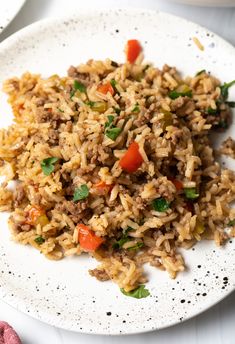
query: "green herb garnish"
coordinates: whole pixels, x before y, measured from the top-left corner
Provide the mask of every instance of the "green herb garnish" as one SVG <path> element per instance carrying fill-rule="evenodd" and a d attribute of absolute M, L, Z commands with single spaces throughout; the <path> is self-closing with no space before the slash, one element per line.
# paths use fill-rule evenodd
<path fill-rule="evenodd" d="M 41 166 L 42 170 L 45 175 L 48 176 L 53 172 L 55 167 L 54 164 L 60 159 L 56 157 L 49 157 L 51 158 L 47 158 L 43 160 L 42 159 Z"/>
<path fill-rule="evenodd" d="M 39 236 L 35 238 L 34 241 L 39 245 L 43 244 L 45 241 L 45 239 L 41 236 Z"/>
<path fill-rule="evenodd" d="M 138 242 L 133 246 L 128 248 L 129 251 L 134 250 L 136 250 L 144 246 L 144 243 L 142 242 Z"/>
<path fill-rule="evenodd" d="M 150 294 L 149 290 L 145 288 L 145 285 L 141 285 L 135 289 L 131 291 L 127 292 L 122 288 L 120 289 L 123 294 L 127 296 L 139 299 L 148 297 Z"/>
<path fill-rule="evenodd" d="M 86 184 L 82 184 L 79 188 L 76 188 L 74 193 L 73 200 L 74 201 L 79 201 L 84 199 L 88 197 L 89 193 L 89 189 Z"/>
<path fill-rule="evenodd" d="M 75 90 L 72 90 L 70 93 L 70 98 L 71 100 L 74 95 L 75 93 Z"/>
<path fill-rule="evenodd" d="M 235 84 L 235 80 L 232 81 L 228 83 L 224 83 L 221 87 L 220 85 L 221 95 L 221 97 L 224 99 L 222 100 L 227 100 L 229 94 L 228 92 L 230 87 L 234 85 Z"/>
<path fill-rule="evenodd" d="M 95 104 L 95 102 L 91 101 L 85 101 L 85 104 L 91 107 L 93 107 Z"/>
<path fill-rule="evenodd" d="M 218 112 L 218 110 L 217 109 L 213 109 L 210 107 L 205 111 L 209 114 L 217 114 Z"/>
<path fill-rule="evenodd" d="M 153 199 L 152 206 L 155 211 L 161 212 L 165 212 L 168 208 L 169 210 L 170 205 L 171 204 L 164 199 L 165 198 L 158 198 L 154 200 Z"/>
<path fill-rule="evenodd" d="M 117 115 L 119 115 L 121 111 L 121 109 L 119 108 L 113 107 L 114 110 Z"/>
<path fill-rule="evenodd" d="M 136 104 L 135 105 L 131 112 L 138 113 L 140 110 L 139 106 L 140 105 Z"/>
<path fill-rule="evenodd" d="M 172 100 L 176 99 L 181 96 L 184 97 L 186 96 L 192 98 L 192 92 L 191 90 L 184 92 L 178 92 L 174 90 L 170 92 L 169 92 L 168 96 L 172 99 L 174 99 Z"/>
<path fill-rule="evenodd" d="M 227 225 L 228 226 L 234 226 L 235 224 L 235 219 L 231 220 L 230 220 Z"/>
<path fill-rule="evenodd" d="M 111 79 L 110 82 L 111 86 L 115 89 L 115 87 L 117 83 L 115 79 Z"/>
<path fill-rule="evenodd" d="M 228 128 L 228 124 L 225 120 L 221 120 L 221 122 L 220 120 L 217 126 L 219 128 L 227 129 Z"/>
<path fill-rule="evenodd" d="M 230 108 L 234 108 L 235 106 L 235 101 L 227 101 L 225 102 Z"/>
<path fill-rule="evenodd" d="M 112 124 L 114 120 L 114 116 L 112 115 L 108 115 L 107 118 L 108 116 L 108 120 L 105 124 L 105 128 L 111 127 Z"/>
<path fill-rule="evenodd" d="M 206 72 L 206 70 L 204 69 L 199 71 L 198 71 L 195 76 L 197 76 L 201 75 L 201 74 Z"/>
<path fill-rule="evenodd" d="M 147 64 L 144 68 L 143 71 L 144 72 L 151 66 Z"/>
<path fill-rule="evenodd" d="M 58 108 L 58 111 L 62 113 L 64 113 L 64 111 L 62 109 Z"/>
<path fill-rule="evenodd" d="M 123 231 L 122 236 L 119 240 L 114 243 L 112 247 L 115 249 L 120 249 L 126 242 L 131 240 L 132 238 L 128 236 L 128 233 L 134 229 L 129 226 L 124 230 Z"/>
<path fill-rule="evenodd" d="M 184 188 L 184 193 L 187 199 L 191 199 L 193 200 L 199 197 L 199 193 L 196 192 L 196 188 Z"/>
<path fill-rule="evenodd" d="M 86 93 L 86 89 L 85 85 L 84 85 L 78 81 L 76 80 L 74 80 L 74 89 L 77 90 L 78 90 L 82 93 Z"/>
<path fill-rule="evenodd" d="M 112 127 L 114 128 L 110 128 L 106 129 L 105 134 L 107 137 L 114 141 L 116 140 L 116 139 L 122 131 L 122 129 L 117 127 Z"/>

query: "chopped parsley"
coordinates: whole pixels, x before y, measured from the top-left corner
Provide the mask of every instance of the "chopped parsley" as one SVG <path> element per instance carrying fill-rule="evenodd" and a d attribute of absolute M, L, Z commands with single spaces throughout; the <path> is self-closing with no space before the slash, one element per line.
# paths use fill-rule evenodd
<path fill-rule="evenodd" d="M 201 75 L 201 74 L 206 72 L 206 70 L 204 69 L 199 71 L 198 71 L 195 76 L 197 76 Z"/>
<path fill-rule="evenodd" d="M 228 91 L 229 93 L 229 88 L 235 84 L 235 80 L 232 81 L 228 83 L 224 83 L 221 87 L 220 85 L 221 95 L 221 97 L 224 99 L 222 100 L 227 100 L 229 94 Z"/>
<path fill-rule="evenodd" d="M 122 129 L 117 127 L 112 127 L 114 128 L 110 128 L 106 129 L 105 135 L 112 140 L 115 141 L 116 139 L 122 131 Z"/>
<path fill-rule="evenodd" d="M 51 158 L 47 158 L 41 161 L 41 167 L 44 174 L 44 175 L 48 176 L 53 172 L 55 167 L 54 164 L 60 159 L 56 157 L 49 157 Z"/>
<path fill-rule="evenodd" d="M 95 104 L 95 102 L 91 101 L 86 101 L 85 104 L 91 107 L 93 107 Z"/>
<path fill-rule="evenodd" d="M 115 89 L 117 87 L 115 87 L 117 83 L 115 79 L 111 79 L 110 82 L 111 86 Z"/>
<path fill-rule="evenodd" d="M 235 108 L 235 102 L 233 101 L 226 101 L 225 103 L 231 108 Z"/>
<path fill-rule="evenodd" d="M 116 107 L 113 107 L 114 110 L 117 115 L 119 115 L 121 111 L 121 109 Z"/>
<path fill-rule="evenodd" d="M 72 90 L 70 93 L 70 98 L 71 100 L 74 95 L 75 93 L 75 90 Z"/>
<path fill-rule="evenodd" d="M 105 129 L 106 127 L 105 134 L 106 136 L 112 140 L 115 141 L 116 139 L 122 131 L 122 129 L 113 125 L 114 117 L 113 115 L 109 115 L 108 117 L 108 121 L 105 124 Z"/>
<path fill-rule="evenodd" d="M 218 113 L 218 109 L 213 109 L 210 107 L 205 111 L 209 114 L 217 114 Z"/>
<path fill-rule="evenodd" d="M 128 292 L 127 292 L 122 288 L 120 289 L 123 294 L 127 296 L 139 299 L 148 297 L 150 294 L 149 290 L 145 288 L 145 285 L 141 285 L 135 289 Z"/>
<path fill-rule="evenodd" d="M 112 247 L 115 249 L 120 249 L 124 244 L 132 239 L 132 238 L 128 236 L 129 231 L 131 231 L 134 229 L 128 226 L 123 232 L 122 236 L 119 240 L 114 243 Z"/>
<path fill-rule="evenodd" d="M 135 104 L 134 108 L 132 110 L 133 113 L 137 113 L 140 112 L 140 109 L 138 104 Z"/>
<path fill-rule="evenodd" d="M 198 198 L 199 197 L 199 193 L 196 192 L 196 188 L 184 188 L 184 193 L 187 199 L 189 199 L 193 200 Z"/>
<path fill-rule="evenodd" d="M 220 128 L 227 129 L 229 125 L 228 124 L 226 120 L 220 120 L 216 126 L 218 128 Z"/>
<path fill-rule="evenodd" d="M 170 98 L 174 100 L 175 99 L 176 99 L 181 96 L 184 97 L 186 96 L 192 98 L 192 92 L 193 91 L 189 90 L 185 92 L 178 92 L 175 90 L 171 91 L 170 91 L 168 95 Z"/>
<path fill-rule="evenodd" d="M 77 80 L 74 80 L 74 89 L 77 90 L 78 90 L 82 93 L 86 93 L 86 89 L 85 85 L 84 85 Z"/>
<path fill-rule="evenodd" d="M 45 241 L 45 239 L 41 236 L 39 236 L 35 238 L 34 241 L 39 245 L 43 244 Z"/>
<path fill-rule="evenodd" d="M 73 200 L 74 201 L 79 201 L 84 199 L 88 197 L 89 193 L 89 189 L 86 184 L 82 184 L 79 188 L 76 188 L 74 193 Z"/>
<path fill-rule="evenodd" d="M 227 225 L 228 226 L 234 226 L 235 224 L 235 219 L 231 220 L 230 220 Z"/>
<path fill-rule="evenodd" d="M 158 198 L 154 200 L 153 199 L 152 206 L 155 211 L 161 212 L 165 212 L 168 208 L 169 210 L 170 204 L 170 203 L 165 200 L 167 199 L 163 198 Z"/>

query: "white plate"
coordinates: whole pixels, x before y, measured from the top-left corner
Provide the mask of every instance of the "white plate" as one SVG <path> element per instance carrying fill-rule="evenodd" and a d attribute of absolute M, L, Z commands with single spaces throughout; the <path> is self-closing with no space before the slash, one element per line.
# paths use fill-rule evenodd
<path fill-rule="evenodd" d="M 25 2 L 25 0 L 0 0 L 0 34 L 15 17 Z"/>
<path fill-rule="evenodd" d="M 116 285 L 110 282 L 101 283 L 89 276 L 88 269 L 97 266 L 93 259 L 85 257 L 68 258 L 58 262 L 47 260 L 34 249 L 16 244 L 11 241 L 6 221 L 7 215 L 1 215 L 0 248 L 0 297 L 16 308 L 52 325 L 81 332 L 102 334 L 137 333 L 165 327 L 178 323 L 199 313 L 210 307 L 234 290 L 235 280 L 235 242 L 228 243 L 225 248 L 217 249 L 213 242 L 203 242 L 184 254 L 188 269 L 175 280 L 171 280 L 166 273 L 146 266 L 149 276 L 149 282 L 147 286 L 151 293 L 151 297 L 139 300 L 123 296 Z M 85 14 L 63 20 L 46 20 L 32 25 L 17 33 L 0 45 L 0 80 L 22 73 L 27 70 L 47 76 L 56 73 L 65 74 L 70 64 L 78 64 L 91 58 L 102 59 L 108 57 L 118 61 L 124 61 L 124 46 L 127 39 L 136 38 L 140 40 L 143 46 L 146 59 L 152 61 L 160 67 L 165 63 L 176 66 L 186 74 L 192 74 L 205 68 L 226 82 L 235 77 L 235 51 L 233 47 L 212 33 L 194 24 L 168 14 L 131 9 Z M 4 127 L 12 121 L 11 110 L 1 93 L 0 124 Z M 190 39 L 196 35 L 206 48 L 202 53 Z M 235 93 L 232 89 L 231 96 L 235 97 Z"/>
<path fill-rule="evenodd" d="M 181 3 L 189 5 L 204 6 L 229 7 L 234 7 L 235 5 L 235 0 L 172 0 L 172 1 Z"/>

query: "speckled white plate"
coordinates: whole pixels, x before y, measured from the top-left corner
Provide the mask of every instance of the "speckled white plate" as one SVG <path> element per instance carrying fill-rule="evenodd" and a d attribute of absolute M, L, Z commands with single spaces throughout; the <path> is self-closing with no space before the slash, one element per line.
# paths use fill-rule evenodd
<path fill-rule="evenodd" d="M 0 0 L 0 34 L 15 17 L 25 2 L 25 0 Z"/>
<path fill-rule="evenodd" d="M 112 334 L 129 334 L 163 328 L 180 322 L 206 310 L 234 290 L 235 282 L 235 244 L 231 241 L 223 248 L 216 248 L 212 242 L 202 242 L 191 250 L 183 252 L 188 269 L 175 280 L 171 280 L 166 273 L 146 266 L 150 278 L 147 286 L 152 296 L 141 300 L 125 297 L 113 283 L 109 282 L 102 283 L 89 276 L 88 269 L 97 266 L 93 259 L 85 257 L 68 258 L 58 262 L 46 260 L 38 251 L 17 244 L 11 241 L 7 225 L 7 214 L 0 215 L 1 220 L 0 243 L 0 297 L 14 307 L 52 325 L 85 333 Z M 233 47 L 207 30 L 177 17 L 162 13 L 134 9 L 85 14 L 63 20 L 48 20 L 36 23 L 15 34 L 0 45 L 0 81 L 14 75 L 19 75 L 27 70 L 47 76 L 56 73 L 65 74 L 69 64 L 78 64 L 91 58 L 102 59 L 107 57 L 119 61 L 124 61 L 124 46 L 127 39 L 136 38 L 140 40 L 144 48 L 146 60 L 153 61 L 159 68 L 165 63 L 176 66 L 185 74 L 192 74 L 205 68 L 225 81 L 229 81 L 235 77 L 235 51 Z M 6 101 L 6 97 L 0 94 L 0 126 L 6 126 L 12 122 L 11 110 Z M 200 51 L 192 41 L 192 36 L 197 36 L 205 47 L 204 52 Z M 235 90 L 231 90 L 231 97 L 235 98 Z"/>

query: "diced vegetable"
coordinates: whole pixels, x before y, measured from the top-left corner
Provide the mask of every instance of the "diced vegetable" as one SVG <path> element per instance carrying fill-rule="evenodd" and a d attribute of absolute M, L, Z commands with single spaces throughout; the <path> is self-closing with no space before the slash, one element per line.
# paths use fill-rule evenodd
<path fill-rule="evenodd" d="M 45 211 L 40 206 L 36 205 L 30 205 L 25 208 L 26 218 L 25 223 L 30 225 L 35 226 L 38 224 L 38 220 L 41 216 L 45 215 Z"/>
<path fill-rule="evenodd" d="M 180 180 L 173 178 L 168 178 L 174 185 L 175 186 L 177 191 L 179 191 L 183 189 L 183 184 Z"/>
<path fill-rule="evenodd" d="M 92 110 L 96 111 L 100 113 L 104 113 L 107 109 L 107 103 L 102 101 L 92 102 L 93 101 L 89 101 L 85 103 L 90 106 L 92 109 Z"/>
<path fill-rule="evenodd" d="M 196 238 L 199 234 L 199 236 L 205 231 L 205 227 L 204 224 L 197 219 L 195 228 L 193 232 L 193 234 Z"/>
<path fill-rule="evenodd" d="M 198 76 L 206 72 L 206 70 L 204 69 L 202 70 L 201 70 L 198 72 L 197 72 L 195 76 Z"/>
<path fill-rule="evenodd" d="M 47 158 L 43 160 L 42 159 L 41 166 L 42 170 L 44 174 L 44 175 L 48 176 L 54 171 L 55 165 L 54 167 L 55 163 L 60 159 L 56 157 L 49 157 L 51 158 Z"/>
<path fill-rule="evenodd" d="M 152 206 L 155 211 L 161 212 L 164 212 L 170 208 L 170 203 L 164 198 L 158 198 L 154 200 L 153 199 Z"/>
<path fill-rule="evenodd" d="M 133 64 L 139 55 L 142 49 L 140 44 L 138 40 L 132 39 L 133 40 L 128 40 L 126 48 L 126 53 L 127 61 Z"/>
<path fill-rule="evenodd" d="M 149 290 L 145 288 L 145 285 L 141 285 L 135 289 L 128 292 L 127 292 L 122 288 L 120 289 L 123 294 L 127 296 L 139 299 L 148 297 L 150 294 Z"/>
<path fill-rule="evenodd" d="M 119 163 L 123 170 L 124 170 L 127 172 L 132 173 L 136 171 L 142 165 L 143 161 L 143 159 L 139 151 L 139 144 L 135 141 L 131 143 L 128 149 L 124 155 L 121 159 Z"/>
<path fill-rule="evenodd" d="M 169 92 L 169 94 L 168 94 L 171 99 L 175 99 L 181 96 L 184 97 L 186 96 L 192 98 L 192 91 L 188 85 L 184 84 L 179 86 L 174 90 Z"/>
<path fill-rule="evenodd" d="M 95 231 L 90 230 L 89 227 L 88 227 L 83 224 L 79 224 L 77 225 L 78 233 L 78 242 L 79 240 L 80 245 L 84 250 L 91 251 L 95 251 L 104 241 L 104 239 L 98 236 L 93 232 Z"/>
<path fill-rule="evenodd" d="M 101 181 L 95 184 L 94 183 L 94 187 L 98 190 L 99 190 L 100 193 L 106 193 L 111 191 L 114 185 L 112 184 L 107 184 L 103 181 L 101 179 Z"/>
<path fill-rule="evenodd" d="M 139 113 L 140 111 L 139 105 L 137 104 L 135 104 L 134 108 L 132 110 L 133 113 Z"/>
<path fill-rule="evenodd" d="M 89 194 L 89 189 L 86 184 L 82 184 L 79 188 L 76 188 L 74 193 L 73 200 L 74 201 L 79 201 L 87 198 Z"/>
<path fill-rule="evenodd" d="M 85 85 L 84 85 L 77 80 L 74 80 L 74 89 L 80 91 L 82 93 L 86 93 L 86 89 Z"/>
<path fill-rule="evenodd" d="M 34 241 L 39 245 L 43 244 L 45 241 L 45 239 L 41 236 L 39 236 L 35 238 Z"/>
<path fill-rule="evenodd" d="M 109 94 L 114 95 L 114 90 L 110 82 L 107 82 L 107 83 L 99 85 L 97 89 L 97 91 L 103 94 L 111 93 Z"/>
<path fill-rule="evenodd" d="M 230 220 L 227 225 L 228 226 L 234 226 L 235 224 L 235 219 L 231 220 Z"/>
<path fill-rule="evenodd" d="M 221 97 L 224 99 L 222 100 L 227 100 L 229 93 L 229 88 L 235 84 L 235 80 L 232 81 L 228 83 L 224 83 L 221 87 L 220 85 L 221 93 Z"/>
<path fill-rule="evenodd" d="M 40 224 L 41 226 L 42 227 L 48 224 L 49 222 L 49 221 L 48 217 L 44 214 L 40 216 L 39 216 L 36 222 L 36 224 Z"/>
<path fill-rule="evenodd" d="M 199 197 L 199 193 L 197 193 L 196 188 L 184 188 L 184 193 L 187 199 L 189 199 L 193 200 L 198 198 Z"/>
<path fill-rule="evenodd" d="M 162 126 L 161 124 L 163 130 L 166 130 L 166 127 L 171 126 L 173 124 L 173 120 L 172 113 L 168 111 L 166 111 L 162 109 L 161 111 L 164 115 L 164 117 L 161 121 Z"/>
<path fill-rule="evenodd" d="M 138 242 L 133 246 L 128 248 L 129 251 L 133 250 L 137 250 L 145 245 L 144 244 L 143 242 Z"/>

